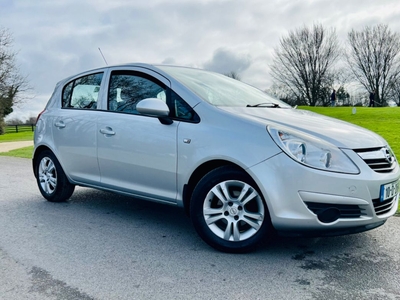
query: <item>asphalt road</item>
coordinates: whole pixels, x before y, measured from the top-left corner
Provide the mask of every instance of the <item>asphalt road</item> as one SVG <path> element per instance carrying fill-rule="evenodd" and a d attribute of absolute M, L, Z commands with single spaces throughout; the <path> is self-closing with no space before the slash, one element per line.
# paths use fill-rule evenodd
<path fill-rule="evenodd" d="M 384 226 L 369 232 L 348 236 L 328 238 L 275 238 L 267 245 L 252 253 L 241 255 L 220 253 L 207 246 L 196 234 L 184 212 L 179 208 L 146 202 L 109 193 L 82 188 L 78 188 L 69 202 L 58 204 L 45 201 L 40 195 L 32 173 L 30 160 L 0 156 L 0 299 L 41 299 L 219 299 L 400 299 L 400 218 L 394 216 Z"/>

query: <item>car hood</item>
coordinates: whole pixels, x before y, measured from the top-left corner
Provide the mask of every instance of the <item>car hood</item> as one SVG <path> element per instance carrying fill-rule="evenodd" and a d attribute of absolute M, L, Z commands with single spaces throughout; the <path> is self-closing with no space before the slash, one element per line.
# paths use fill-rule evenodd
<path fill-rule="evenodd" d="M 305 110 L 261 107 L 219 107 L 224 110 L 234 114 L 260 122 L 266 125 L 277 126 L 277 127 L 284 126 L 318 137 L 331 143 L 338 147 L 355 149 L 379 147 L 383 146 L 387 144 L 383 138 L 369 130 L 363 128 L 340 120 L 325 116 Z"/>

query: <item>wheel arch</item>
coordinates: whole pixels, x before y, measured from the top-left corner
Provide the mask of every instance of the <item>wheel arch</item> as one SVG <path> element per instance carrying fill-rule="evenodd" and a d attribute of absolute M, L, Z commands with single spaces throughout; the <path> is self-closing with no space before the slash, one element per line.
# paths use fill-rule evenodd
<path fill-rule="evenodd" d="M 190 217 L 190 203 L 194 188 L 197 184 L 205 175 L 211 171 L 220 167 L 228 166 L 233 167 L 247 174 L 252 179 L 254 184 L 259 188 L 255 181 L 247 171 L 238 165 L 232 162 L 225 160 L 211 160 L 204 163 L 197 167 L 190 177 L 188 183 L 184 185 L 183 192 L 183 204 L 185 213 Z"/>
<path fill-rule="evenodd" d="M 34 174 L 35 178 L 38 175 L 35 167 L 39 156 L 43 151 L 48 150 L 52 152 L 54 155 L 54 152 L 48 147 L 44 145 L 40 145 L 42 146 L 37 147 L 34 152 L 33 154 L 32 163 Z"/>
<path fill-rule="evenodd" d="M 35 177 L 37 176 L 35 168 L 37 161 L 41 153 L 45 151 L 50 151 L 55 157 L 58 161 L 62 169 L 64 170 L 64 168 L 59 158 L 55 152 L 49 146 L 45 145 L 39 145 L 34 151 L 32 160 L 32 164 L 34 172 Z M 70 178 L 67 175 L 68 180 L 71 182 Z"/>
<path fill-rule="evenodd" d="M 58 159 L 53 151 L 47 145 L 40 145 L 35 149 L 32 160 L 33 170 L 40 192 L 44 198 L 51 202 L 63 202 L 68 200 L 74 192 L 75 186 L 66 175 Z M 44 158 L 46 166 L 39 171 L 40 165 Z"/>

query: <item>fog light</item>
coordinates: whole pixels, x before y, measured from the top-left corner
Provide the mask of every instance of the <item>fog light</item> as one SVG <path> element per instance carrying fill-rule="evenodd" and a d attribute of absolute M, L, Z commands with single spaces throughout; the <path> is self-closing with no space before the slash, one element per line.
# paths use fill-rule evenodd
<path fill-rule="evenodd" d="M 332 207 L 333 208 L 327 208 L 319 212 L 318 212 L 317 216 L 320 222 L 321 221 L 323 223 L 331 223 L 336 221 L 340 216 L 340 210 L 336 208 Z"/>

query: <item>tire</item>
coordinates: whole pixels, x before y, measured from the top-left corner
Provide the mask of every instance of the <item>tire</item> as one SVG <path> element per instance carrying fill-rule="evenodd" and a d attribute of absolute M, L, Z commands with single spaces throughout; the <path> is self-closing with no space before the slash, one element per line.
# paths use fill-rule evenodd
<path fill-rule="evenodd" d="M 224 166 L 216 169 L 210 172 L 203 177 L 196 186 L 193 192 L 190 205 L 190 213 L 194 227 L 202 239 L 208 244 L 216 249 L 224 252 L 237 253 L 249 252 L 262 243 L 267 240 L 272 232 L 272 226 L 268 209 L 262 196 L 258 188 L 250 176 L 237 168 Z"/>
<path fill-rule="evenodd" d="M 54 154 L 50 150 L 46 150 L 40 153 L 36 161 L 35 168 L 35 172 L 38 186 L 40 191 L 44 198 L 51 202 L 63 202 L 69 199 L 74 192 L 75 186 L 69 182 L 60 164 Z"/>

